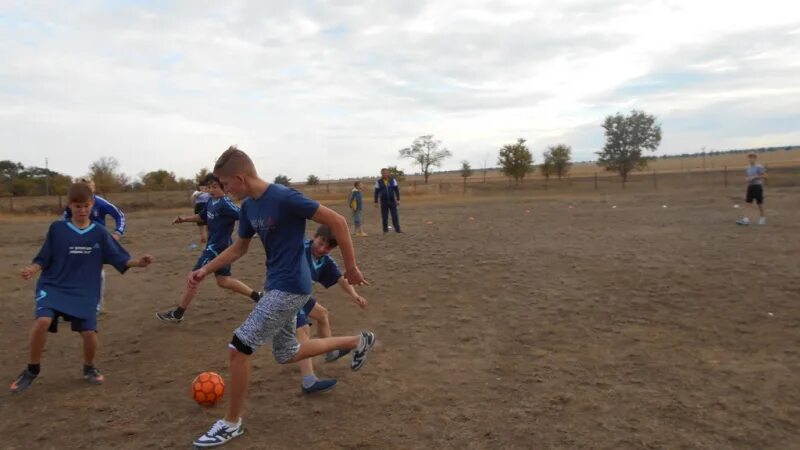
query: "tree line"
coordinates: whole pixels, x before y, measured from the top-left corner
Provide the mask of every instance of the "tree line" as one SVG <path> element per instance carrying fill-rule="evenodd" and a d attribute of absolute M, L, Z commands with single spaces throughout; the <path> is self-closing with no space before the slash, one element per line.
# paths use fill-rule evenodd
<path fill-rule="evenodd" d="M 660 144 L 662 136 L 661 127 L 655 116 L 634 109 L 628 114 L 618 113 L 606 117 L 602 125 L 605 136 L 605 143 L 602 149 L 596 153 L 598 157 L 597 164 L 606 170 L 617 172 L 624 183 L 632 171 L 645 168 L 652 157 L 646 156 L 645 152 L 654 152 Z M 206 168 L 200 170 L 193 179 L 179 178 L 172 172 L 161 170 L 148 172 L 133 181 L 119 170 L 119 163 L 114 157 L 103 157 L 91 164 L 87 176 L 95 182 L 98 192 L 190 190 L 199 184 L 209 173 Z M 543 152 L 543 161 L 536 166 L 533 155 L 524 138 L 519 138 L 516 142 L 504 145 L 498 150 L 497 165 L 503 174 L 517 183 L 522 183 L 525 177 L 538 169 L 545 179 L 552 177 L 562 178 L 568 176 L 572 163 L 572 150 L 569 145 L 561 143 L 550 146 Z M 29 195 L 64 194 L 72 180 L 69 176 L 38 167 L 25 167 L 21 164 L 6 160 L 0 162 L 0 194 Z M 410 146 L 398 150 L 398 158 L 412 160 L 427 184 L 434 169 L 439 167 L 454 154 L 432 135 L 424 135 L 415 139 Z M 469 161 L 463 160 L 459 171 L 465 182 L 475 171 Z M 395 165 L 387 167 L 391 174 L 402 181 L 406 173 Z M 274 179 L 275 183 L 290 185 L 292 181 L 288 176 L 280 174 Z M 320 178 L 312 173 L 305 181 L 306 185 L 312 186 L 320 184 Z M 485 179 L 487 158 L 484 162 L 483 173 Z M 774 149 L 787 149 L 782 146 Z"/>

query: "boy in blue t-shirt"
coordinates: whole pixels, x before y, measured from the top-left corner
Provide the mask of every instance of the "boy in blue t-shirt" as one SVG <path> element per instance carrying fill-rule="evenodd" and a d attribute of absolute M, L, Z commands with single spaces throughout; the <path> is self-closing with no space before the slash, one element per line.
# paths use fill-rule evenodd
<path fill-rule="evenodd" d="M 97 330 L 97 308 L 101 293 L 101 271 L 104 264 L 110 264 L 123 274 L 129 267 L 145 267 L 153 262 L 153 256 L 147 255 L 134 260 L 105 228 L 92 221 L 91 214 L 94 204 L 94 197 L 91 189 L 85 182 L 71 185 L 68 194 L 70 221 L 59 220 L 51 224 L 44 243 L 32 264 L 22 269 L 21 274 L 26 281 L 41 271 L 36 287 L 36 317 L 30 336 L 30 357 L 28 366 L 10 386 L 11 392 L 20 392 L 28 388 L 40 372 L 40 362 L 48 331 L 56 333 L 60 317 L 70 322 L 73 331 L 80 332 L 83 338 L 84 360 L 83 377 L 92 384 L 101 384 L 105 380 L 93 363 L 98 345 Z"/>
<path fill-rule="evenodd" d="M 250 356 L 260 346 L 271 343 L 274 357 L 280 363 L 291 363 L 335 350 L 353 350 L 351 369 L 357 371 L 363 366 L 369 351 L 375 343 L 375 335 L 365 330 L 356 336 L 310 339 L 301 346 L 296 337 L 296 315 L 311 297 L 311 273 L 304 255 L 305 226 L 307 218 L 331 227 L 341 247 L 346 269 L 344 277 L 353 285 L 367 284 L 357 265 L 354 251 L 346 220 L 339 214 L 294 190 L 278 184 L 271 184 L 260 178 L 250 157 L 235 147 L 231 147 L 218 158 L 213 172 L 220 180 L 225 191 L 237 199 L 246 198 L 242 204 L 237 241 L 205 266 L 191 273 L 187 280 L 190 288 L 196 288 L 208 274 L 236 261 L 246 253 L 252 238 L 257 235 L 265 248 L 268 269 L 265 294 L 241 326 L 236 329 L 229 345 L 230 382 L 228 383 L 229 401 L 226 416 L 193 442 L 196 447 L 213 447 L 222 445 L 243 433 L 242 415 L 250 371 Z"/>
<path fill-rule="evenodd" d="M 329 255 L 332 250 L 337 247 L 338 243 L 330 227 L 322 224 L 316 232 L 313 240 L 306 241 L 304 251 L 311 273 L 312 280 L 320 284 L 327 289 L 338 284 L 352 299 L 361 308 L 367 308 L 367 301 L 356 292 L 355 288 L 344 279 L 335 261 Z M 296 326 L 298 339 L 301 345 L 310 338 L 310 319 L 316 320 L 318 327 L 318 337 L 323 338 L 332 336 L 328 311 L 312 297 L 297 314 Z M 308 394 L 327 391 L 333 388 L 338 382 L 334 379 L 319 380 L 314 373 L 312 358 L 308 358 L 299 362 L 302 380 L 301 384 L 302 392 Z M 334 350 L 326 354 L 326 362 L 332 362 L 348 354 L 350 350 Z"/>
<path fill-rule="evenodd" d="M 208 224 L 208 239 L 206 247 L 192 270 L 196 270 L 204 266 L 226 249 L 233 243 L 231 236 L 236 222 L 239 218 L 240 209 L 224 196 L 220 181 L 211 173 L 206 179 L 206 187 L 210 197 L 206 207 L 197 215 L 186 217 L 178 217 L 172 222 L 175 224 L 192 222 L 196 223 L 203 222 Z M 252 289 L 239 280 L 232 277 L 231 265 L 226 265 L 215 271 L 216 280 L 218 286 L 249 297 L 255 301 L 259 300 L 263 294 Z M 174 309 L 156 314 L 157 318 L 165 322 L 178 323 L 182 321 L 185 312 L 197 293 L 197 289 L 187 289 L 179 305 Z"/>

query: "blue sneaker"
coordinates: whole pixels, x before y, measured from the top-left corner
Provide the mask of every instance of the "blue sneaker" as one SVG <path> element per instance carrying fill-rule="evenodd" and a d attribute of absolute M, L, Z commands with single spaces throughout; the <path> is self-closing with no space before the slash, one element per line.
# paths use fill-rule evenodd
<path fill-rule="evenodd" d="M 238 427 L 233 428 L 227 426 L 223 420 L 218 420 L 211 428 L 208 432 L 196 439 L 193 444 L 195 448 L 204 448 L 221 446 L 244 433 L 243 423 L 240 423 Z"/>
<path fill-rule="evenodd" d="M 303 394 L 309 394 L 320 393 L 329 391 L 333 389 L 337 383 L 337 380 L 333 379 L 327 379 L 323 380 L 317 380 L 310 388 L 302 387 Z"/>
<path fill-rule="evenodd" d="M 367 354 L 376 342 L 376 338 L 373 332 L 366 331 L 362 331 L 360 342 L 357 348 L 354 350 L 351 363 L 351 371 L 358 371 L 366 362 Z"/>

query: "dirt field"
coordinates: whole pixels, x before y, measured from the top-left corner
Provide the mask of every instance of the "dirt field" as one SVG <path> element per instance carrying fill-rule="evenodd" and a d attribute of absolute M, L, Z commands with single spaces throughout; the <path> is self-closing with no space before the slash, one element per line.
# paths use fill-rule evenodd
<path fill-rule="evenodd" d="M 364 313 L 337 291 L 319 292 L 318 298 L 331 310 L 334 332 L 351 334 L 367 327 L 377 332 L 378 344 L 362 372 L 350 373 L 347 362 L 317 363 L 317 374 L 341 380 L 335 391 L 314 398 L 300 395 L 297 367 L 277 365 L 267 350 L 256 355 L 244 436 L 223 448 L 238 449 L 367 449 L 642 449 L 800 449 L 800 442 L 800 187 L 768 189 L 769 225 L 736 227 L 738 187 L 555 197 L 547 200 L 524 198 L 473 198 L 404 205 L 400 215 L 407 234 L 378 236 L 373 211 L 367 211 L 369 237 L 356 240 L 361 268 L 374 285 L 361 290 L 371 303 Z M 65 330 L 49 339 L 40 377 L 29 391 L 16 395 L 0 392 L 0 432 L 3 449 L 110 449 L 185 448 L 223 414 L 224 406 L 204 410 L 189 398 L 189 382 L 199 371 L 214 370 L 227 377 L 227 341 L 251 307 L 250 300 L 220 291 L 209 279 L 183 323 L 176 326 L 159 323 L 153 313 L 176 303 L 198 252 L 188 250 L 197 230 L 192 226 L 170 226 L 171 212 L 132 213 L 126 245 L 132 253 L 151 252 L 158 262 L 149 269 L 109 275 L 105 315 L 100 316 L 101 348 L 98 364 L 108 380 L 103 387 L 89 387 L 81 378 L 80 338 Z M 15 275 L 38 251 L 48 222 L 16 220 L 0 223 L 0 273 L 6 313 L 0 317 L 0 376 L 10 382 L 25 365 L 34 285 Z M 263 251 L 255 242 L 249 255 L 234 267 L 234 274 L 253 287 L 263 282 Z"/>

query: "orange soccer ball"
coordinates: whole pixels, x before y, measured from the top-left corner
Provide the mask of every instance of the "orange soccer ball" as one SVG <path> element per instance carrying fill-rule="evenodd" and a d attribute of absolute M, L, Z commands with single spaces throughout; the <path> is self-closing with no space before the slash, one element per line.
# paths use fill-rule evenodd
<path fill-rule="evenodd" d="M 212 372 L 203 372 L 196 377 L 192 383 L 192 398 L 199 404 L 207 407 L 212 406 L 222 399 L 224 391 L 224 381 L 222 377 L 216 373 Z"/>

